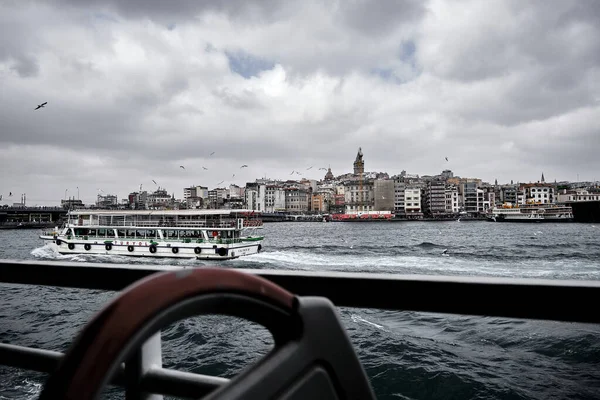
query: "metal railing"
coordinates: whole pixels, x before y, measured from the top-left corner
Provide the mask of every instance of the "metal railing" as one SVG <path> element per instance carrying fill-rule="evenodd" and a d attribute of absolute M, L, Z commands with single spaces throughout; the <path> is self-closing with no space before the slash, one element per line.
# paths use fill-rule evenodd
<path fill-rule="evenodd" d="M 600 296 L 600 281 L 582 281 L 434 276 L 358 273 L 289 271 L 285 270 L 242 270 L 241 271 L 260 276 L 270 280 L 291 292 L 303 296 L 325 296 L 338 306 L 380 309 L 551 320 L 590 323 L 600 323 L 600 313 L 588 311 L 587 304 L 594 304 Z M 152 266 L 143 267 L 118 264 L 107 265 L 86 263 L 17 261 L 5 260 L 0 262 L 0 282 L 5 283 L 51 286 L 118 291 L 140 279 L 172 267 Z M 162 368 L 161 343 L 160 333 L 156 333 L 119 372 L 111 383 L 128 388 L 126 393 L 127 399 L 160 399 L 162 395 L 197 398 L 228 382 L 225 378 L 195 374 Z M 63 356 L 62 353 L 0 343 L 0 364 L 47 373 L 53 372 Z"/>
<path fill-rule="evenodd" d="M 115 221 L 111 222 L 102 220 L 98 222 L 86 220 L 83 221 L 71 220 L 67 223 L 74 227 L 85 227 L 96 226 L 120 228 L 152 228 L 157 229 L 180 228 L 235 228 L 237 224 L 235 221 L 220 221 L 208 222 L 199 220 L 183 221 L 165 221 L 155 220 L 133 221 Z M 264 225 L 261 220 L 244 220 L 244 227 L 256 227 Z"/>

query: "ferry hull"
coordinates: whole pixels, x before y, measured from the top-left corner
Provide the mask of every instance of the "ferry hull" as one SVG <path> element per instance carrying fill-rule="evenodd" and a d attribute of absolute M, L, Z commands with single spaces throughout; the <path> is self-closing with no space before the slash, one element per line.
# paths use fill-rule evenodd
<path fill-rule="evenodd" d="M 512 218 L 492 217 L 488 217 L 488 221 L 493 222 L 499 222 L 522 223 L 547 223 L 568 222 L 574 222 L 573 218 Z"/>
<path fill-rule="evenodd" d="M 51 243 L 57 252 L 62 255 L 77 254 L 112 255 L 151 258 L 168 258 L 210 260 L 228 260 L 259 253 L 262 249 L 262 240 L 257 240 L 246 242 L 230 244 L 194 243 L 164 243 L 159 242 L 153 246 L 149 243 L 137 244 L 133 245 L 128 242 L 121 244 L 112 243 L 108 248 L 105 242 L 55 239 L 50 236 L 39 236 L 47 243 Z"/>

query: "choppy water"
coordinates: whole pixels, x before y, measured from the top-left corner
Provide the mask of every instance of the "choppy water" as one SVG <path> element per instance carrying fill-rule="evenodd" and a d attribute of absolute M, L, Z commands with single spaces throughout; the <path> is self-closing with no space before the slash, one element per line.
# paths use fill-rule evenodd
<path fill-rule="evenodd" d="M 585 399 L 600 398 L 600 326 L 595 325 L 376 310 L 340 308 L 340 313 L 379 399 L 470 399 L 547 399 L 556 398 Z M 527 277 L 600 280 L 600 226 L 585 224 L 496 224 L 484 222 L 407 222 L 378 224 L 318 223 L 280 223 L 266 225 L 265 253 L 223 263 L 226 267 L 377 272 L 411 274 Z M 76 333 L 114 294 L 109 292 L 0 284 L 0 342 L 64 351 Z M 272 344 L 265 329 L 238 319 L 212 316 L 191 319 L 174 324 L 163 331 L 164 365 L 169 368 L 230 377 L 265 354 Z M 108 256 L 59 256 L 43 246 L 35 231 L 0 231 L 0 258 L 35 259 L 115 263 L 201 265 L 199 261 L 155 260 Z M 0 399 L 35 398 L 45 380 L 42 374 L 0 367 Z M 118 391 L 111 389 L 107 393 L 108 398 L 119 398 Z M 596 313 L 597 305 L 581 305 Z M 479 301 L 495 302 L 503 299 L 473 299 Z M 447 247 L 450 257 L 440 255 Z"/>

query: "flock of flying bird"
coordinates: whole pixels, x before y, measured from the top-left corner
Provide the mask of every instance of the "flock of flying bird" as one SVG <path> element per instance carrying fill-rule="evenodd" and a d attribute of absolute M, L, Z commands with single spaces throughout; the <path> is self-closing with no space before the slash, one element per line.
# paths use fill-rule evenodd
<path fill-rule="evenodd" d="M 44 102 L 44 103 L 37 105 L 37 107 L 33 110 L 39 110 L 37 109 L 44 108 L 48 103 L 49 102 Z M 301 175 L 303 174 L 298 171 L 293 170 L 290 174 L 291 175 Z M 245 164 L 240 167 L 240 169 L 249 167 Z M 217 183 L 217 185 L 221 185 L 226 181 L 224 180 L 220 181 L 222 182 Z M 327 171 L 327 168 L 322 167 L 318 169 L 321 170 Z M 181 169 L 185 170 L 185 167 L 183 165 L 179 165 Z M 314 167 L 312 165 L 305 170 L 310 170 Z M 157 182 L 153 179 L 152 180 L 153 183 L 158 186 Z M 210 156 L 212 156 L 216 153 L 214 151 L 210 153 Z M 207 170 L 209 169 L 203 166 L 202 167 L 203 170 Z M 234 179 L 236 174 L 232 174 L 232 179 Z M 445 159 L 448 163 L 448 157 L 445 157 Z M 9 196 L 9 197 L 12 196 L 12 191 Z M 2 198 L 0 194 L 0 196 L 0 201 Z M 140 186 L 140 191 L 141 189 L 141 184 Z"/>
<path fill-rule="evenodd" d="M 37 105 L 37 107 L 33 110 L 39 110 L 37 109 L 44 108 L 48 103 L 49 102 L 44 102 L 44 103 Z M 295 175 L 293 174 L 301 175 L 303 174 L 297 171 L 292 171 L 290 175 Z M 240 169 L 247 168 L 249 166 L 245 164 L 240 167 Z M 180 169 L 186 170 L 185 166 L 181 165 L 180 164 Z M 158 183 L 153 178 L 152 181 L 153 183 L 158 186 Z M 222 182 L 217 183 L 217 186 L 218 185 L 224 184 L 225 180 L 220 181 Z M 203 171 L 204 170 L 208 170 L 208 168 L 204 166 L 202 166 Z M 214 151 L 210 153 L 210 156 L 212 156 L 216 153 Z M 323 170 L 327 171 L 327 168 L 319 168 L 319 170 Z M 307 171 L 312 169 L 314 167 L 312 166 L 308 168 L 307 167 Z M 232 179 L 234 179 L 236 175 L 232 173 Z M 9 196 L 12 196 L 12 192 L 11 192 Z M 140 191 L 141 189 L 141 184 L 140 186 Z M 97 190 L 101 191 L 100 189 Z M 1 196 L 0 199 L 1 201 Z"/>
<path fill-rule="evenodd" d="M 298 174 L 296 175 L 301 175 L 303 174 L 298 171 L 293 170 L 290 174 L 291 175 Z M 245 164 L 239 167 L 241 168 L 239 169 L 248 168 L 248 164 Z M 226 181 L 224 180 L 218 182 L 217 185 L 221 185 Z M 318 169 L 321 170 L 327 171 L 328 169 L 323 167 Z M 186 170 L 185 166 L 181 165 L 179 167 L 184 170 Z M 314 167 L 312 166 L 311 166 L 306 169 L 307 171 L 312 169 Z M 202 167 L 203 170 L 207 170 L 209 169 L 203 166 Z M 232 179 L 234 179 L 236 175 L 232 173 Z M 152 180 L 155 185 L 158 185 L 156 181 Z M 211 156 L 215 154 L 214 150 L 210 155 Z"/>
<path fill-rule="evenodd" d="M 249 167 L 245 164 L 241 166 L 240 169 Z M 186 170 L 185 166 L 181 165 L 179 167 L 184 170 Z M 203 171 L 204 170 L 208 170 L 208 168 L 204 166 L 202 166 Z M 223 179 L 221 182 L 217 183 L 217 185 L 219 185 L 225 182 Z M 210 153 L 210 156 L 212 156 L 216 153 L 214 151 Z M 234 179 L 235 178 L 235 174 L 232 174 L 232 179 Z M 154 179 L 153 182 L 157 185 L 156 181 Z"/>

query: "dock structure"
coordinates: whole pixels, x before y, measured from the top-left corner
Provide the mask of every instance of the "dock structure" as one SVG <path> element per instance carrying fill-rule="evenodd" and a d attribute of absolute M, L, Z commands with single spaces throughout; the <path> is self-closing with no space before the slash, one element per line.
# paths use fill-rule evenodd
<path fill-rule="evenodd" d="M 590 200 L 586 201 L 568 201 L 564 204 L 571 206 L 573 210 L 574 221 L 577 222 L 596 223 L 600 222 L 600 201 L 594 200 Z"/>
<path fill-rule="evenodd" d="M 0 209 L 0 229 L 15 228 L 30 228 L 45 227 L 58 224 L 67 213 L 66 209 L 59 207 L 4 207 Z"/>

